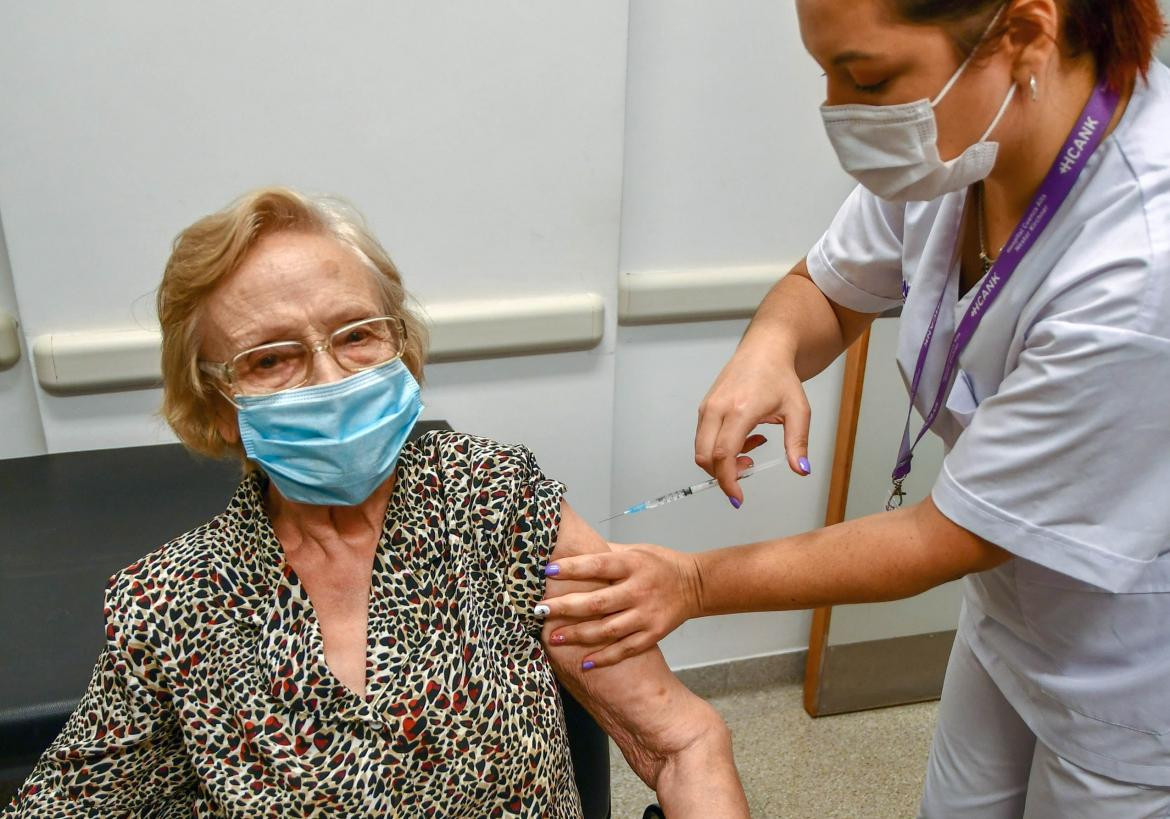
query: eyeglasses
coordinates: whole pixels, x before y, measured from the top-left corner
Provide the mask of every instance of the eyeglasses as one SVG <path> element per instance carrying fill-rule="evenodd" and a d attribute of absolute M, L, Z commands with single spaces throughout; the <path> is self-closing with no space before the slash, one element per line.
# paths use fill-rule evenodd
<path fill-rule="evenodd" d="M 198 362 L 201 370 L 219 379 L 241 395 L 258 396 L 294 389 L 308 383 L 313 375 L 313 362 L 317 353 L 326 351 L 341 368 L 353 374 L 387 363 L 402 354 L 406 339 L 405 323 L 399 318 L 382 316 L 349 323 L 333 331 L 325 342 L 310 344 L 300 341 L 283 341 L 264 344 L 239 352 L 227 362 Z"/>

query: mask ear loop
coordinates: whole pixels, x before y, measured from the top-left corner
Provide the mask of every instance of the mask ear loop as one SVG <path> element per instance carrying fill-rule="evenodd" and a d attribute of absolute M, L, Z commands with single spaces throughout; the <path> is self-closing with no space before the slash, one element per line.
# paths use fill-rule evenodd
<path fill-rule="evenodd" d="M 981 46 L 1002 16 L 1008 5 L 1006 2 L 999 9 L 983 32 L 977 44 L 936 97 L 930 103 L 932 108 L 937 107 L 958 81 L 974 58 Z"/>
<path fill-rule="evenodd" d="M 983 142 L 987 140 L 999 124 L 1005 115 L 1019 87 L 1013 82 L 1007 95 L 991 124 L 978 141 Z"/>

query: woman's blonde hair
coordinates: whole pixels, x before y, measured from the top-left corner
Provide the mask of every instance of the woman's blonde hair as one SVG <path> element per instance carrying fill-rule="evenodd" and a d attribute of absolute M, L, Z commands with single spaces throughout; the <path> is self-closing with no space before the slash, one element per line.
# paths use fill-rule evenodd
<path fill-rule="evenodd" d="M 158 291 L 157 308 L 162 334 L 163 416 L 183 443 L 193 451 L 213 457 L 244 456 L 241 445 L 228 443 L 220 434 L 216 423 L 214 402 L 219 396 L 198 365 L 201 342 L 201 316 L 208 296 L 222 280 L 236 270 L 260 237 L 285 231 L 327 235 L 350 247 L 369 268 L 381 295 L 385 314 L 401 318 L 406 328 L 406 346 L 401 359 L 421 385 L 427 346 L 427 332 L 424 324 L 406 307 L 407 295 L 397 268 L 355 209 L 339 199 L 306 195 L 285 187 L 268 187 L 249 192 L 222 210 L 200 219 L 177 235 Z"/>

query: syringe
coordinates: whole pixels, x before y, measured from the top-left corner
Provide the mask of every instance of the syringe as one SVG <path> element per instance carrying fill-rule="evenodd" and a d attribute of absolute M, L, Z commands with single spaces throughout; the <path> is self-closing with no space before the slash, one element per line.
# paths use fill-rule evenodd
<path fill-rule="evenodd" d="M 663 506 L 712 488 L 718 485 L 718 480 L 713 478 L 704 482 L 680 489 L 657 498 L 634 505 L 623 511 L 610 516 L 601 522 L 606 522 L 623 516 L 637 514 L 641 512 Z M 750 477 L 755 474 L 772 468 L 788 462 L 784 457 L 750 467 L 738 476 L 740 480 Z"/>

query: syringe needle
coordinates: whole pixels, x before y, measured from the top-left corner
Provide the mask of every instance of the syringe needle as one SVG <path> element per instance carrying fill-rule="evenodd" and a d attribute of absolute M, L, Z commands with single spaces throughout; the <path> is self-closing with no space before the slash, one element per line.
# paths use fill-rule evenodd
<path fill-rule="evenodd" d="M 643 502 L 602 520 L 601 523 L 608 522 L 620 517 L 636 514 L 647 510 L 660 507 L 718 486 L 718 480 L 713 478 L 698 484 L 684 488 L 655 499 Z M 754 465 L 739 475 L 739 479 L 744 479 L 758 473 L 785 463 L 787 459 L 782 458 Z"/>

